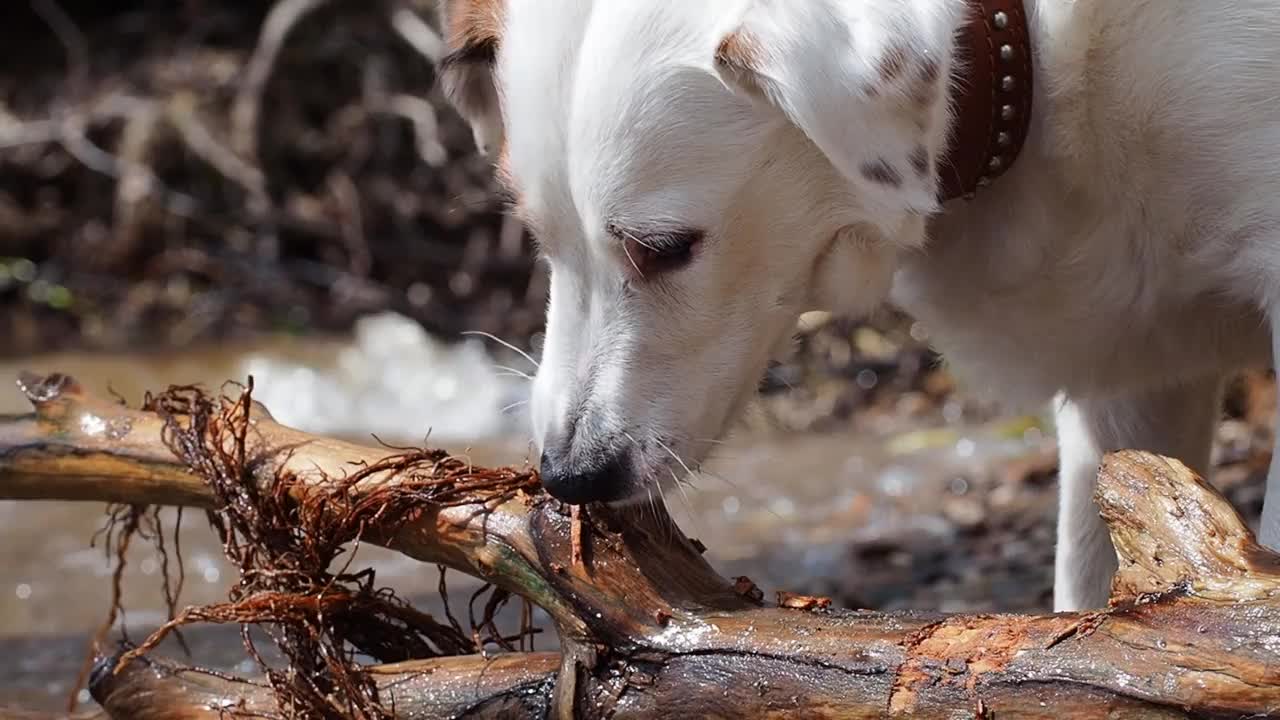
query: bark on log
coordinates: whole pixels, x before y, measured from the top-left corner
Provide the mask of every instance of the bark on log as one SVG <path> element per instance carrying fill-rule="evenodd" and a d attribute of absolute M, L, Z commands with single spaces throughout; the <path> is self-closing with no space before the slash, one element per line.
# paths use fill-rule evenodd
<path fill-rule="evenodd" d="M 715 574 L 692 543 L 660 512 L 625 514 L 591 506 L 576 559 L 570 511 L 540 492 L 505 494 L 491 502 L 423 502 L 374 528 L 375 541 L 425 562 L 446 564 L 526 596 L 549 612 L 562 635 L 562 652 L 554 683 L 497 679 L 473 687 L 500 702 L 520 685 L 526 703 L 506 716 L 602 717 L 1083 718 L 1280 717 L 1280 557 L 1262 548 L 1224 498 L 1177 460 L 1127 450 L 1106 457 L 1096 495 L 1121 558 L 1110 607 L 1093 612 L 1044 615 L 947 615 L 839 610 L 792 599 L 770 604 Z M 89 397 L 65 376 L 23 379 L 36 413 L 0 419 L 0 497 L 207 505 L 213 501 L 202 480 L 177 461 L 160 440 L 160 418 Z M 253 426 L 251 451 L 264 481 L 284 471 L 298 475 L 297 496 L 320 492 L 359 463 L 376 466 L 390 451 L 313 437 L 275 424 L 264 411 Z M 115 675 L 99 672 L 94 695 L 115 717 L 150 718 L 207 717 L 209 696 L 233 692 L 207 678 L 144 671 L 136 660 Z M 458 460 L 371 472 L 356 485 L 356 496 L 421 484 L 429 473 L 448 474 L 458 485 L 491 472 L 468 468 Z M 409 690 L 397 691 L 397 706 L 409 710 L 418 687 L 424 703 L 443 677 L 474 672 L 474 682 L 484 681 L 486 662 L 456 659 L 444 676 L 419 670 Z M 548 655 L 512 653 L 501 659 L 511 678 L 549 678 Z M 416 672 L 405 665 L 377 672 Z"/>
<path fill-rule="evenodd" d="M 397 718 L 418 719 L 463 718 L 470 720 L 536 717 L 546 717 L 560 659 L 558 652 L 504 654 L 487 659 L 476 656 L 451 657 L 383 665 L 372 670 L 388 705 L 395 708 Z M 236 716 L 233 712 L 249 717 L 274 717 L 277 708 L 272 689 L 263 683 L 231 679 L 218 675 L 174 667 L 166 663 L 137 660 L 113 675 L 108 661 L 100 664 L 95 674 L 94 691 L 111 718 L 130 718 L 134 720 L 227 720 Z"/>

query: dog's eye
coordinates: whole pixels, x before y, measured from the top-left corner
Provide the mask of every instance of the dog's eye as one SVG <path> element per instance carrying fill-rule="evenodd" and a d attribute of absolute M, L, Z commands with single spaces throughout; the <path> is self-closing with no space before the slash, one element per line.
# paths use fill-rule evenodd
<path fill-rule="evenodd" d="M 641 235 L 630 233 L 620 233 L 626 254 L 629 260 L 642 277 L 647 277 L 677 270 L 687 265 L 692 260 L 703 237 L 703 232 L 689 230 L 687 231 L 652 233 Z"/>

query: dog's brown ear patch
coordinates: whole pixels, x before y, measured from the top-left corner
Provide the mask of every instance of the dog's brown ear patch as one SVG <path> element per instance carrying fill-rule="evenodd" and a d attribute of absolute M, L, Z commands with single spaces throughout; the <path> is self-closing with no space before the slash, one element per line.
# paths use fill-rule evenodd
<path fill-rule="evenodd" d="M 440 64 L 440 77 L 445 96 L 459 113 L 471 124 L 478 149 L 487 154 L 499 150 L 503 144 L 499 100 L 492 69 L 500 46 L 504 15 L 503 0 L 443 0 L 441 7 L 446 45 L 449 51 Z"/>
<path fill-rule="evenodd" d="M 442 4 L 446 45 L 449 49 L 449 55 L 444 59 L 445 64 L 465 62 L 492 63 L 500 43 L 504 10 L 502 0 L 445 0 Z"/>
<path fill-rule="evenodd" d="M 765 99 L 767 95 L 763 79 L 758 70 L 761 59 L 761 49 L 758 43 L 742 28 L 725 36 L 718 45 L 714 57 L 716 69 L 725 81 L 756 98 Z"/>

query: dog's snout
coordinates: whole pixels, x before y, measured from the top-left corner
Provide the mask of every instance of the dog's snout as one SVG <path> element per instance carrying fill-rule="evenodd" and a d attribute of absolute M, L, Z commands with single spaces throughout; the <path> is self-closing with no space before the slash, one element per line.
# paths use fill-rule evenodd
<path fill-rule="evenodd" d="M 629 462 L 623 453 L 608 451 L 591 453 L 581 458 L 570 458 L 568 453 L 549 450 L 543 452 L 540 459 L 541 480 L 544 487 L 553 497 L 570 504 L 580 504 L 592 502 L 612 502 L 626 498 L 629 482 Z"/>

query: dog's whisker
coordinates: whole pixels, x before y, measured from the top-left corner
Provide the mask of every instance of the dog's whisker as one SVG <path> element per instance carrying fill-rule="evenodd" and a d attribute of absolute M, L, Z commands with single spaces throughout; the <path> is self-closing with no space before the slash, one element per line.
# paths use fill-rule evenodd
<path fill-rule="evenodd" d="M 664 506 L 669 506 L 661 483 L 655 478 L 650 477 L 645 484 L 651 504 L 652 502 L 652 489 L 656 487 L 662 502 Z M 637 449 L 642 447 L 635 437 L 625 430 L 620 431 Z M 687 495 L 684 495 L 685 505 L 692 517 L 692 507 L 689 502 Z M 659 520 L 657 506 L 653 507 L 655 521 Z M 676 484 L 679 488 L 679 480 L 672 471 L 672 478 L 676 480 Z M 681 489 L 682 494 L 684 494 L 682 487 Z"/>
<path fill-rule="evenodd" d="M 684 469 L 687 479 L 683 482 L 691 487 L 697 487 L 692 481 L 693 476 L 706 475 L 719 480 L 734 489 L 741 492 L 742 488 L 737 484 L 718 474 L 708 471 L 699 463 L 694 469 L 688 465 L 685 461 L 666 444 L 656 437 L 652 440 L 673 458 Z M 723 445 L 725 441 L 714 441 Z M 702 440 L 694 440 L 694 442 L 702 442 Z"/>
<path fill-rule="evenodd" d="M 740 484 L 725 477 L 719 474 L 706 469 L 703 465 L 699 464 L 696 468 L 698 475 L 709 477 L 720 481 L 736 491 L 743 492 L 743 488 Z"/>
<path fill-rule="evenodd" d="M 639 245 L 649 250 L 654 251 L 659 250 L 656 246 L 629 232 L 622 229 L 621 233 L 624 238 L 635 242 Z"/>
<path fill-rule="evenodd" d="M 686 474 L 684 479 L 678 477 L 674 471 L 669 467 L 667 469 L 682 497 L 691 522 L 697 524 L 696 515 L 693 506 L 686 490 L 686 486 L 696 488 L 691 479 L 695 474 L 688 464 L 666 444 L 659 439 L 655 437 L 651 439 L 672 457 L 684 470 Z"/>
<path fill-rule="evenodd" d="M 693 475 L 693 472 L 684 460 L 678 455 L 668 446 L 655 436 L 652 441 L 668 453 L 685 471 L 687 475 Z"/>
<path fill-rule="evenodd" d="M 689 521 L 695 534 L 700 534 L 698 519 L 688 495 L 684 489 L 684 485 L 669 466 L 667 469 L 673 479 L 676 487 L 680 492 L 683 504 L 688 515 Z"/>
<path fill-rule="evenodd" d="M 494 365 L 495 369 L 502 372 L 497 374 L 500 376 L 515 376 L 523 378 L 527 380 L 532 381 L 534 377 L 529 374 L 512 367 L 500 365 Z"/>
<path fill-rule="evenodd" d="M 484 337 L 497 343 L 517 353 L 529 362 L 536 368 L 540 366 L 539 362 L 532 357 L 529 353 L 521 349 L 515 345 L 493 334 L 484 331 L 474 330 L 461 332 L 462 335 L 474 335 Z"/>
<path fill-rule="evenodd" d="M 495 373 L 495 377 L 502 378 L 510 377 L 517 378 L 522 379 L 520 380 L 530 381 L 529 378 L 517 373 L 503 372 L 498 372 L 500 373 Z"/>
<path fill-rule="evenodd" d="M 646 506 L 646 511 L 651 512 L 656 520 L 658 514 L 653 495 L 652 487 L 652 483 L 646 483 L 645 486 L 648 502 Z"/>
<path fill-rule="evenodd" d="M 648 483 L 657 489 L 659 496 L 661 500 L 664 505 L 669 507 L 667 499 L 665 497 L 665 493 L 662 487 L 662 484 L 655 479 Z"/>
<path fill-rule="evenodd" d="M 685 488 L 686 483 L 681 481 L 671 469 L 667 468 L 668 472 L 672 476 L 673 480 L 683 499 L 686 509 L 692 518 L 693 512 L 693 507 Z"/>
<path fill-rule="evenodd" d="M 529 401 L 527 400 L 520 400 L 509 404 L 500 409 L 500 414 L 505 414 L 511 410 L 524 405 L 527 405 Z"/>
<path fill-rule="evenodd" d="M 638 275 L 642 278 L 644 277 L 644 273 L 641 270 L 638 265 L 635 261 L 625 243 L 623 243 L 623 247 L 624 253 L 630 263 L 636 271 Z"/>

